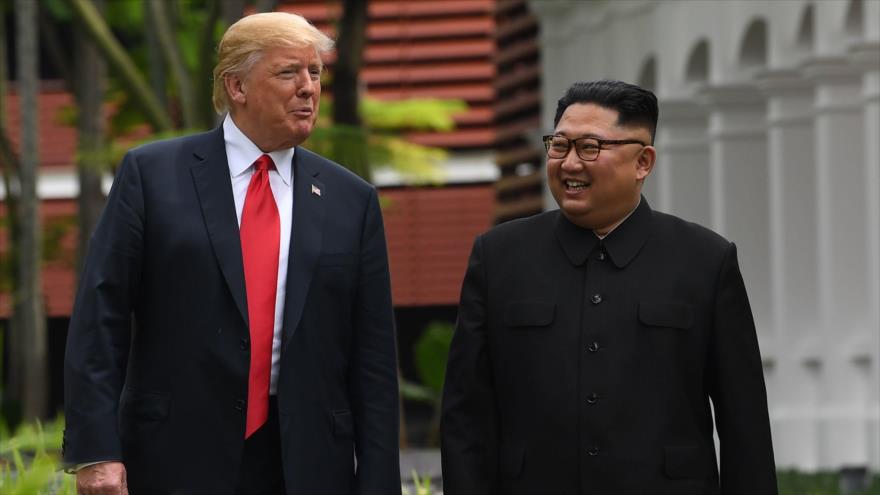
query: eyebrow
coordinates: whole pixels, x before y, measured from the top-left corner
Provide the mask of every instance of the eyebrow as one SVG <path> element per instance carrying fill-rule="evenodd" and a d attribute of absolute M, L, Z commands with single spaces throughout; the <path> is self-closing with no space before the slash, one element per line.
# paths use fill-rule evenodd
<path fill-rule="evenodd" d="M 603 137 L 594 133 L 583 134 L 577 137 L 573 138 L 569 137 L 567 133 L 560 131 L 555 131 L 554 135 L 562 136 L 570 140 L 584 138 L 593 138 L 601 140 L 607 139 Z"/>
<path fill-rule="evenodd" d="M 298 60 L 293 62 L 285 63 L 280 63 L 276 65 L 270 66 L 270 70 L 276 71 L 280 71 L 286 69 L 299 69 L 305 66 L 309 68 L 316 68 L 323 69 L 323 63 L 312 63 L 304 64 Z"/>

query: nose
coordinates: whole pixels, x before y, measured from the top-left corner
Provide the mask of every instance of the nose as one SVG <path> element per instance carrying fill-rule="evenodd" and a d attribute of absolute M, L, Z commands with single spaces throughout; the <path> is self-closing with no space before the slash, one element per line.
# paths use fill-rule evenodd
<path fill-rule="evenodd" d="M 315 93 L 318 82 L 312 79 L 310 74 L 306 74 L 306 77 L 302 78 L 298 88 L 297 89 L 297 95 L 301 98 L 305 99 L 311 97 Z"/>
<path fill-rule="evenodd" d="M 562 162 L 561 165 L 562 170 L 571 172 L 576 171 L 580 171 L 585 165 L 576 152 L 573 147 L 571 147 Z"/>

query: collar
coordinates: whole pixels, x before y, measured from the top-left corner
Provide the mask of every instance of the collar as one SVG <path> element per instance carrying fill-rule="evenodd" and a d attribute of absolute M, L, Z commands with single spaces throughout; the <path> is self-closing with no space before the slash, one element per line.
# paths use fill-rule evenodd
<path fill-rule="evenodd" d="M 639 200 L 637 203 L 636 207 L 635 207 L 614 225 L 610 228 L 608 232 L 604 235 L 596 234 L 600 240 L 605 238 L 615 229 L 627 219 L 628 219 L 641 203 L 641 194 Z"/>
<path fill-rule="evenodd" d="M 230 114 L 226 114 L 223 123 L 224 138 L 231 177 L 236 177 L 250 171 L 254 162 L 264 153 L 237 127 Z M 294 154 L 294 148 L 273 151 L 268 154 L 275 163 L 276 169 L 285 185 L 291 185 L 291 165 Z"/>
<path fill-rule="evenodd" d="M 642 195 L 639 204 L 635 210 L 601 240 L 590 230 L 582 228 L 569 221 L 560 210 L 557 218 L 555 232 L 561 247 L 572 264 L 576 266 L 582 265 L 597 245 L 603 246 L 615 267 L 621 268 L 627 265 L 633 260 L 652 233 L 651 222 L 652 210 Z"/>

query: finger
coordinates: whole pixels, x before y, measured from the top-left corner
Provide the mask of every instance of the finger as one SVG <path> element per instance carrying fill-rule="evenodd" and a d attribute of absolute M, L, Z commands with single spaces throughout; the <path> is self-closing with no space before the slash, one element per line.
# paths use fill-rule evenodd
<path fill-rule="evenodd" d="M 121 479 L 121 492 L 120 490 L 121 495 L 129 495 L 127 485 L 127 470 L 126 470 L 123 465 L 120 475 Z"/>

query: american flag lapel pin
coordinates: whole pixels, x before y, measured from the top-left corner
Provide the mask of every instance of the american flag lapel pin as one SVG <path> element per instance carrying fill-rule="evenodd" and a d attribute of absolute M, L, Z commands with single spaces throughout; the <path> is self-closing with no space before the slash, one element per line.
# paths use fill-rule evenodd
<path fill-rule="evenodd" d="M 321 195 L 321 190 L 316 185 L 312 184 L 311 187 L 311 193 L 315 195 L 320 197 Z"/>

